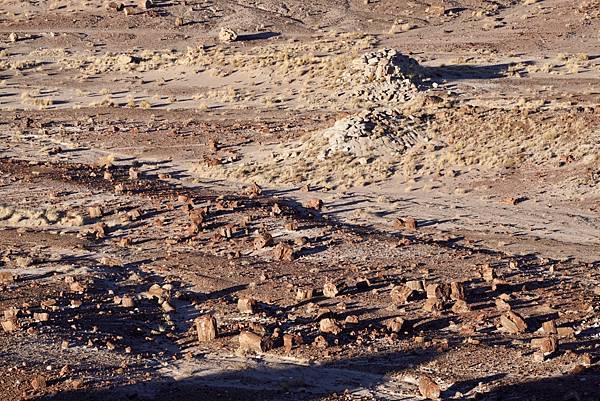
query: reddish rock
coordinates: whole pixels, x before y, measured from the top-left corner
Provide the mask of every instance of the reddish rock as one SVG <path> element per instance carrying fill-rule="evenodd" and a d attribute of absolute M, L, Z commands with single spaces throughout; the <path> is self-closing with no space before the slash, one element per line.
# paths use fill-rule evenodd
<path fill-rule="evenodd" d="M 218 335 L 216 319 L 210 315 L 206 315 L 196 319 L 195 323 L 199 342 L 204 342 L 213 341 Z"/>
<path fill-rule="evenodd" d="M 243 352 L 250 352 L 261 353 L 265 351 L 265 348 L 263 344 L 263 337 L 255 333 L 248 331 L 242 331 L 239 336 L 239 350 Z"/>
<path fill-rule="evenodd" d="M 320 320 L 319 327 L 320 331 L 324 333 L 330 333 L 336 335 L 340 333 L 341 333 L 342 329 L 334 319 L 330 318 L 327 318 Z"/>
<path fill-rule="evenodd" d="M 504 329 L 511 333 L 515 334 L 520 333 L 527 331 L 527 325 L 523 318 L 518 314 L 512 311 L 509 311 L 501 316 L 500 321 Z"/>
<path fill-rule="evenodd" d="M 281 242 L 274 248 L 273 252 L 274 258 L 277 260 L 287 261 L 290 262 L 294 260 L 294 252 L 292 247 L 282 242 Z"/>
<path fill-rule="evenodd" d="M 420 394 L 425 398 L 428 399 L 436 400 L 440 398 L 441 392 L 440 388 L 434 380 L 427 376 L 421 376 L 418 382 L 418 386 Z"/>

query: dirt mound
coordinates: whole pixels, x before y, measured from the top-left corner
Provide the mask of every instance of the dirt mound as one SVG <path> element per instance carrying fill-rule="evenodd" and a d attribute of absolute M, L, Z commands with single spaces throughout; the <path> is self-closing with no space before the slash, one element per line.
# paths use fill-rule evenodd
<path fill-rule="evenodd" d="M 202 175 L 258 183 L 292 185 L 307 184 L 333 188 L 345 188 L 365 185 L 387 179 L 395 174 L 401 164 L 404 153 L 417 143 L 429 141 L 426 132 L 429 121 L 427 116 L 405 116 L 400 112 L 385 108 L 372 109 L 339 120 L 331 127 L 311 133 L 296 143 L 271 147 L 264 153 L 255 153 L 251 158 L 246 155 L 238 162 L 213 166 L 200 166 L 199 171 Z"/>
<path fill-rule="evenodd" d="M 420 129 L 423 121 L 412 118 L 408 118 L 392 110 L 385 109 L 368 110 L 352 116 L 339 120 L 331 127 L 318 134 L 327 140 L 328 145 L 322 151 L 318 159 L 323 160 L 335 153 L 339 152 L 360 158 L 362 164 L 368 163 L 374 158 L 392 158 L 401 154 L 407 149 L 413 146 L 418 140 L 423 138 L 423 134 Z"/>

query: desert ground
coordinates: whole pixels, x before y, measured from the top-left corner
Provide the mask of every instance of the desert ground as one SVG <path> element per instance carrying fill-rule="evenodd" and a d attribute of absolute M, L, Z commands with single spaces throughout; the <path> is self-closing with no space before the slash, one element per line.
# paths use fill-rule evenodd
<path fill-rule="evenodd" d="M 600 401 L 600 0 L 531 0 L 168 0 L 160 1 L 0 0 L 0 400 L 521 400 Z"/>

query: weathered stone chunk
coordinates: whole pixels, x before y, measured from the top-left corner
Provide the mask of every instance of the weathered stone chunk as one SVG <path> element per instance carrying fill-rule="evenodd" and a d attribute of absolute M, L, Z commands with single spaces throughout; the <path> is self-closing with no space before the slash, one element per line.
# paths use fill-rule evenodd
<path fill-rule="evenodd" d="M 465 293 L 463 284 L 459 282 L 452 282 L 450 286 L 451 290 L 450 298 L 457 301 L 466 301 Z"/>
<path fill-rule="evenodd" d="M 40 322 L 44 322 L 49 320 L 49 314 L 45 312 L 37 312 L 33 314 L 33 316 L 34 320 Z"/>
<path fill-rule="evenodd" d="M 557 338 L 554 336 L 550 336 L 543 338 L 536 338 L 531 340 L 531 347 L 538 348 L 541 353 L 546 357 L 552 355 L 557 350 L 558 344 Z"/>
<path fill-rule="evenodd" d="M 452 307 L 451 310 L 455 313 L 459 314 L 463 313 L 467 313 L 471 311 L 471 308 L 466 301 L 462 300 L 457 300 Z"/>
<path fill-rule="evenodd" d="M 397 218 L 394 222 L 394 227 L 397 229 L 405 229 L 413 231 L 417 229 L 417 223 L 416 219 L 408 217 L 406 218 Z"/>
<path fill-rule="evenodd" d="M 251 314 L 255 312 L 254 311 L 255 302 L 253 299 L 249 298 L 240 298 L 237 303 L 238 309 L 241 313 Z"/>
<path fill-rule="evenodd" d="M 423 397 L 434 400 L 439 399 L 441 394 L 440 388 L 434 380 L 427 376 L 422 376 L 419 378 L 418 385 L 419 391 Z"/>
<path fill-rule="evenodd" d="M 214 340 L 218 335 L 216 319 L 210 315 L 205 315 L 195 320 L 196 328 L 199 342 L 206 342 Z"/>
<path fill-rule="evenodd" d="M 427 298 L 422 309 L 428 312 L 439 312 L 443 310 L 443 304 L 441 300 L 436 298 Z"/>
<path fill-rule="evenodd" d="M 418 292 L 424 291 L 424 285 L 422 280 L 411 280 L 406 282 L 406 286 L 411 289 Z"/>
<path fill-rule="evenodd" d="M 222 27 L 219 33 L 219 40 L 222 42 L 226 43 L 230 43 L 236 40 L 237 40 L 238 36 L 237 32 L 236 32 L 232 29 Z"/>
<path fill-rule="evenodd" d="M 90 218 L 98 218 L 103 216 L 103 212 L 101 207 L 97 206 L 93 206 L 88 208 L 88 214 Z"/>
<path fill-rule="evenodd" d="M 3 284 L 7 284 L 11 283 L 15 281 L 15 277 L 11 272 L 1 271 L 0 272 L 0 283 Z"/>
<path fill-rule="evenodd" d="M 341 333 L 342 329 L 334 319 L 330 318 L 325 318 L 320 321 L 319 326 L 321 332 L 326 333 L 331 333 L 335 335 Z"/>
<path fill-rule="evenodd" d="M 7 320 L 0 322 L 0 324 L 5 332 L 9 332 L 7 333 L 13 332 L 19 329 L 19 326 L 16 320 L 17 319 L 9 319 L 11 320 Z"/>
<path fill-rule="evenodd" d="M 554 320 L 548 320 L 550 321 L 543 322 L 542 325 L 543 332 L 547 334 L 557 334 L 557 328 Z"/>
<path fill-rule="evenodd" d="M 311 199 L 306 203 L 306 207 L 310 209 L 321 210 L 323 206 L 323 202 L 321 199 L 313 198 L 315 199 Z"/>
<path fill-rule="evenodd" d="M 324 284 L 323 289 L 323 295 L 330 298 L 334 298 L 335 297 L 339 294 L 340 290 L 336 284 L 329 282 L 328 282 Z"/>
<path fill-rule="evenodd" d="M 393 304 L 397 305 L 401 305 L 405 304 L 410 300 L 413 295 L 415 291 L 412 289 L 404 285 L 400 286 L 394 286 L 390 293 L 391 299 Z"/>
<path fill-rule="evenodd" d="M 312 298 L 314 294 L 314 290 L 312 289 L 298 289 L 296 295 L 296 300 L 300 301 L 307 300 Z"/>
<path fill-rule="evenodd" d="M 243 352 L 250 352 L 261 353 L 265 351 L 263 343 L 263 337 L 255 333 L 248 331 L 242 331 L 239 336 L 239 350 Z"/>
<path fill-rule="evenodd" d="M 45 378 L 41 376 L 37 376 L 31 381 L 31 385 L 34 391 L 43 391 L 47 388 L 47 383 Z"/>
<path fill-rule="evenodd" d="M 483 266 L 481 274 L 483 279 L 488 282 L 492 282 L 496 277 L 496 274 L 494 269 L 488 264 L 487 264 Z"/>
<path fill-rule="evenodd" d="M 513 334 L 522 333 L 527 330 L 527 325 L 523 318 L 518 314 L 512 311 L 509 311 L 501 316 L 500 321 L 504 329 Z"/>
<path fill-rule="evenodd" d="M 273 242 L 273 238 L 270 233 L 264 232 L 259 234 L 255 237 L 253 242 L 255 250 L 256 249 L 261 249 L 268 246 L 271 246 Z"/>
<path fill-rule="evenodd" d="M 502 298 L 498 298 L 495 300 L 495 304 L 498 311 L 503 312 L 509 311 L 512 309 L 511 308 L 510 304 L 503 299 Z"/>
<path fill-rule="evenodd" d="M 302 338 L 299 334 L 286 333 L 283 337 L 284 349 L 286 353 L 292 352 L 291 351 L 295 345 L 301 345 L 303 342 Z"/>
<path fill-rule="evenodd" d="M 130 296 L 123 296 L 123 298 L 121 300 L 121 306 L 127 308 L 133 308 L 135 305 L 134 299 Z"/>
<path fill-rule="evenodd" d="M 427 298 L 432 299 L 436 299 L 442 302 L 448 301 L 450 295 L 448 289 L 446 285 L 436 284 L 430 284 L 426 286 L 426 290 Z"/>
<path fill-rule="evenodd" d="M 405 320 L 403 318 L 397 317 L 391 320 L 389 320 L 386 324 L 386 326 L 391 332 L 396 333 L 400 333 L 402 329 L 403 329 L 405 324 Z"/>
<path fill-rule="evenodd" d="M 288 261 L 290 262 L 294 260 L 294 255 L 293 248 L 290 246 L 282 242 L 280 242 L 275 247 L 273 251 L 273 254 L 276 260 Z"/>

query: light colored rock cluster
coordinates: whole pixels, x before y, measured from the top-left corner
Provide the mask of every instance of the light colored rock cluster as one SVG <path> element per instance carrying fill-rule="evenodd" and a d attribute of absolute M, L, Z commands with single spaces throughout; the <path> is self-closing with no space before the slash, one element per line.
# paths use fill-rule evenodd
<path fill-rule="evenodd" d="M 427 81 L 424 77 L 424 70 L 415 59 L 402 54 L 393 49 L 383 49 L 367 53 L 353 61 L 347 75 L 348 79 L 361 84 L 355 91 L 354 95 L 376 103 L 397 103 L 409 100 L 418 92 L 427 88 Z"/>
<path fill-rule="evenodd" d="M 383 108 L 382 109 L 368 110 L 362 112 L 337 121 L 333 126 L 319 133 L 328 140 L 328 146 L 321 153 L 318 159 L 322 160 L 333 154 L 339 152 L 361 158 L 361 164 L 368 164 L 372 158 L 394 155 L 400 155 L 424 137 L 421 120 L 408 118 L 389 109 Z"/>
<path fill-rule="evenodd" d="M 233 30 L 225 27 L 220 30 L 219 35 L 219 40 L 224 43 L 228 43 L 233 42 L 238 39 L 238 34 Z"/>

